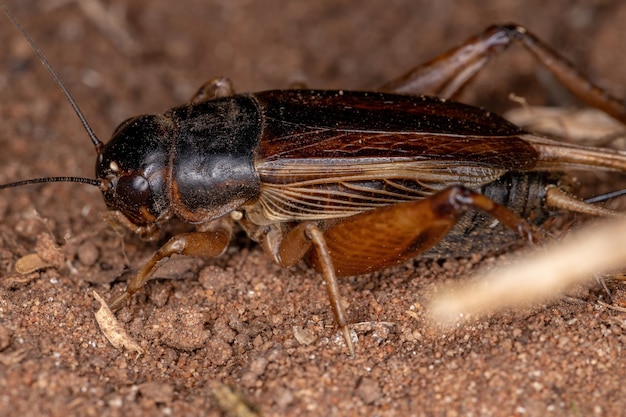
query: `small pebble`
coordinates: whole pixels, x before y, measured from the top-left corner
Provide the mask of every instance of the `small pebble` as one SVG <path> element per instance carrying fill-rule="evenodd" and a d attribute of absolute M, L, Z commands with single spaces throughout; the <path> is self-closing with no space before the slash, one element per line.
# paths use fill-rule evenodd
<path fill-rule="evenodd" d="M 157 403 L 168 404 L 172 402 L 174 395 L 174 390 L 172 386 L 168 384 L 159 382 L 147 382 L 138 386 L 140 393 L 145 397 Z"/>
<path fill-rule="evenodd" d="M 363 378 L 358 388 L 358 393 L 360 397 L 365 404 L 371 404 L 380 399 L 381 395 L 380 387 L 376 381 L 370 378 Z"/>
<path fill-rule="evenodd" d="M 93 266 L 98 260 L 100 255 L 98 247 L 90 241 L 84 241 L 79 247 L 77 252 L 77 256 L 82 265 L 87 266 Z"/>

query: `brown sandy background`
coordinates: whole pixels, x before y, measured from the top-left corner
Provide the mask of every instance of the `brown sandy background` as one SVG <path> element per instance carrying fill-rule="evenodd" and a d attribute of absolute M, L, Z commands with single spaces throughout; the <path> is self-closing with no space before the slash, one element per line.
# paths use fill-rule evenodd
<path fill-rule="evenodd" d="M 221 382 L 231 386 L 266 415 L 621 415 L 626 407 L 623 384 L 626 316 L 598 304 L 607 297 L 599 285 L 579 289 L 551 304 L 492 316 L 441 334 L 428 327 L 422 307 L 432 299 L 437 284 L 462 279 L 480 267 L 492 267 L 496 258 L 412 262 L 380 273 L 341 280 L 341 289 L 359 336 L 356 359 L 348 359 L 334 322 L 320 277 L 303 264 L 289 270 L 280 269 L 242 235 L 235 240 L 225 256 L 213 261 L 183 260 L 165 268 L 157 275 L 190 279 L 156 280 L 118 316 L 146 353 L 141 356 L 112 348 L 95 324 L 93 289 L 109 299 L 124 287 L 114 278 L 138 267 L 158 246 L 129 237 L 122 242 L 98 217 L 104 207 L 98 190 L 68 183 L 1 192 L 0 201 L 0 415 L 223 415 L 213 394 Z M 104 141 L 122 120 L 141 113 L 160 112 L 186 101 L 200 84 L 217 75 L 230 76 L 239 92 L 287 87 L 292 81 L 306 81 L 310 87 L 353 89 L 375 87 L 498 21 L 523 23 L 617 95 L 624 96 L 626 4 L 620 1 L 483 1 L 479 2 L 395 0 L 376 2 L 325 1 L 307 2 L 256 1 L 137 0 L 133 2 L 111 1 L 104 5 L 125 27 L 109 32 L 100 28 L 104 14 L 91 11 L 94 3 L 13 1 L 8 4 L 42 48 L 69 87 L 94 128 Z M 43 175 L 93 175 L 94 152 L 65 99 L 9 22 L 0 20 L 0 183 Z M 533 104 L 571 104 L 523 52 L 517 49 L 493 64 L 463 99 L 501 112 L 512 105 L 506 97 L 513 91 Z M 34 251 L 38 235 L 51 236 L 63 249 L 62 266 L 18 278 L 11 273 L 16 259 Z M 615 305 L 624 304 L 624 284 L 609 283 Z"/>

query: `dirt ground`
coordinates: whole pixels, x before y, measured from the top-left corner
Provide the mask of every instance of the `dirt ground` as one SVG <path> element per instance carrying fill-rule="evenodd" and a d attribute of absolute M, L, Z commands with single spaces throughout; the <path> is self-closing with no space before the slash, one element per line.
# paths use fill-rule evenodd
<path fill-rule="evenodd" d="M 109 300 L 125 288 L 124 280 L 159 246 L 130 236 L 119 238 L 98 215 L 105 208 L 97 188 L 75 184 L 51 184 L 0 192 L 0 416 L 225 415 L 230 391 L 253 406 L 249 411 L 270 415 L 474 415 L 497 416 L 528 415 L 622 415 L 626 409 L 623 350 L 626 339 L 626 314 L 606 308 L 607 295 L 599 284 L 575 290 L 551 304 L 493 315 L 443 333 L 428 325 L 424 308 L 437 292 L 438 284 L 463 280 L 479 268 L 505 261 L 509 255 L 431 261 L 418 259 L 383 272 L 341 280 L 341 290 L 358 336 L 356 359 L 349 359 L 333 320 L 321 277 L 305 265 L 281 270 L 259 248 L 239 233 L 224 256 L 214 260 L 179 259 L 162 268 L 155 279 L 117 317 L 144 351 L 142 355 L 111 346 L 95 323 L 93 290 Z M 317 88 L 365 89 L 375 87 L 494 23 L 514 21 L 525 25 L 618 96 L 625 96 L 626 3 L 618 0 L 493 0 L 481 2 L 397 0 L 374 2 L 319 0 L 314 2 L 183 0 L 54 2 L 25 0 L 7 2 L 61 75 L 96 132 L 105 141 L 122 120 L 143 113 L 157 113 L 188 100 L 200 84 L 217 75 L 230 76 L 238 92 L 283 88 L 298 80 Z M 8 21 L 0 18 L 0 183 L 35 177 L 67 175 L 93 176 L 94 152 L 75 115 L 48 74 Z M 531 104 L 571 105 L 560 89 L 518 48 L 495 62 L 465 95 L 464 100 L 500 112 L 511 106 L 509 92 L 525 97 Z M 62 249 L 57 265 L 32 274 L 15 275 L 15 261 L 43 246 L 50 236 Z M 626 284 L 608 281 L 613 305 L 626 305 Z"/>

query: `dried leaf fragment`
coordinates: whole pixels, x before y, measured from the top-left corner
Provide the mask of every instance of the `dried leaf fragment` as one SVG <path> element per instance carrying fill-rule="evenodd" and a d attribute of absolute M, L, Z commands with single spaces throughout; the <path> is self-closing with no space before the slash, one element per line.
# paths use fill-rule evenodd
<path fill-rule="evenodd" d="M 555 297 L 571 285 L 592 280 L 597 273 L 604 273 L 624 267 L 626 263 L 626 217 L 607 221 L 589 223 L 579 230 L 568 235 L 563 241 L 550 244 L 544 250 L 528 253 L 511 266 L 494 270 L 484 275 L 480 280 L 452 291 L 446 291 L 435 300 L 431 306 L 434 318 L 438 321 L 451 324 L 462 314 L 483 315 L 502 308 L 519 306 L 547 300 Z"/>
<path fill-rule="evenodd" d="M 53 266 L 45 261 L 37 254 L 33 253 L 34 254 L 28 254 L 17 260 L 15 265 L 15 269 L 18 274 L 25 275 Z"/>
<path fill-rule="evenodd" d="M 624 138 L 626 134 L 623 124 L 597 109 L 571 109 L 552 107 L 533 107 L 526 106 L 510 110 L 505 114 L 506 118 L 515 124 L 527 130 L 555 137 L 567 138 L 579 143 L 586 142 L 591 145 L 595 142 L 602 142 L 608 138 Z"/>
<path fill-rule="evenodd" d="M 239 392 L 227 385 L 221 383 L 214 389 L 213 394 L 220 407 L 228 416 L 237 417 L 256 417 L 262 415 L 258 408 L 247 399 Z"/>
<path fill-rule="evenodd" d="M 96 321 L 97 321 L 100 328 L 107 339 L 115 348 L 119 349 L 123 347 L 140 355 L 144 353 L 143 349 L 131 338 L 120 324 L 117 319 L 109 308 L 107 304 L 99 295 L 96 291 L 93 291 L 94 297 L 101 305 L 100 309 L 95 314 Z"/>
<path fill-rule="evenodd" d="M 37 236 L 36 249 L 36 253 L 26 255 L 16 261 L 15 268 L 16 272 L 21 275 L 26 275 L 46 268 L 55 267 L 59 268 L 63 266 L 65 261 L 65 256 L 63 252 L 56 244 L 52 236 L 47 233 L 42 233 Z"/>
<path fill-rule="evenodd" d="M 304 328 L 300 326 L 293 326 L 293 333 L 296 340 L 302 345 L 307 346 L 313 343 L 317 340 L 317 336 L 310 330 Z"/>

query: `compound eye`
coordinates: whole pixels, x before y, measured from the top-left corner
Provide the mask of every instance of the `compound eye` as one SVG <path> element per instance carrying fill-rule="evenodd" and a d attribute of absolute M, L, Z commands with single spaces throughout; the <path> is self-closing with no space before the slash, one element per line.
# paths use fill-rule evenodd
<path fill-rule="evenodd" d="M 135 175 L 126 175 L 119 178 L 116 189 L 116 194 L 132 205 L 140 206 L 144 205 L 151 197 L 151 192 L 148 180 L 142 176 L 134 174 Z"/>

